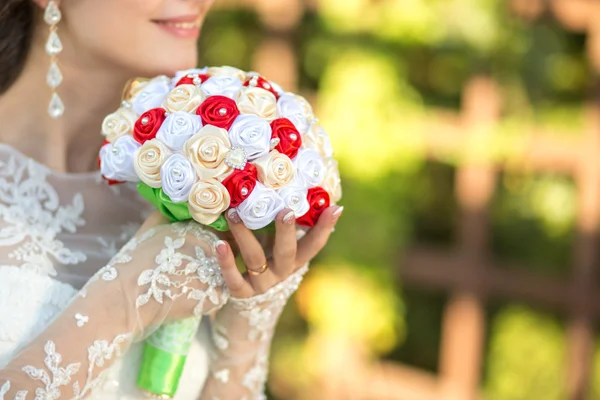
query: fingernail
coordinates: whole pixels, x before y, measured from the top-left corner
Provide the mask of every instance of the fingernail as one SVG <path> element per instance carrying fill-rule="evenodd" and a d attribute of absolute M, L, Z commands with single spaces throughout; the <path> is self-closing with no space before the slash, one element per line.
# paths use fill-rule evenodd
<path fill-rule="evenodd" d="M 293 224 L 295 219 L 295 215 L 294 211 L 289 211 L 283 218 L 283 222 L 286 224 Z"/>
<path fill-rule="evenodd" d="M 344 209 L 343 205 L 342 207 L 340 207 L 333 213 L 332 218 L 333 216 L 333 221 L 336 222 L 338 220 L 342 213 Z"/>
<path fill-rule="evenodd" d="M 227 245 L 225 241 L 220 240 L 216 242 L 216 250 L 219 255 L 224 256 L 227 254 Z"/>
<path fill-rule="evenodd" d="M 237 224 L 241 222 L 239 215 L 236 210 L 232 208 L 227 212 L 227 216 L 230 221 L 235 224 Z"/>

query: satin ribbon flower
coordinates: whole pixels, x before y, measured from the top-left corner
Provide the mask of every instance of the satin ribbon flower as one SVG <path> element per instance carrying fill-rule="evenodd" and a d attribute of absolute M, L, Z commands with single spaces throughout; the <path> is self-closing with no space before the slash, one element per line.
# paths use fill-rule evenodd
<path fill-rule="evenodd" d="M 264 228 L 272 222 L 280 211 L 284 209 L 285 205 L 283 200 L 275 190 L 264 186 L 258 182 L 249 197 L 236 208 L 238 214 L 245 226 L 252 230 L 256 230 Z"/>

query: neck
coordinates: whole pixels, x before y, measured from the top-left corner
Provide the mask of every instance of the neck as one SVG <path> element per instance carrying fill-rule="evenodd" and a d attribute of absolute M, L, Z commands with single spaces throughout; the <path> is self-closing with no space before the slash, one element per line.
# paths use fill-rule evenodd
<path fill-rule="evenodd" d="M 101 124 L 104 117 L 115 110 L 119 105 L 122 88 L 131 74 L 123 68 L 117 68 L 106 62 L 100 62 L 82 51 L 76 52 L 73 46 L 63 41 L 64 51 L 59 56 L 58 64 L 65 78 L 57 90 L 65 106 L 65 114 L 56 120 L 50 117 L 47 111 L 52 90 L 46 85 L 46 75 L 50 62 L 44 48 L 48 32 L 43 28 L 36 36 L 29 57 L 20 77 L 8 91 L 0 97 L 0 119 L 2 126 L 0 133 L 0 140 L 53 169 L 62 172 L 83 172 L 97 169 L 97 154 L 103 140 L 100 133 Z"/>

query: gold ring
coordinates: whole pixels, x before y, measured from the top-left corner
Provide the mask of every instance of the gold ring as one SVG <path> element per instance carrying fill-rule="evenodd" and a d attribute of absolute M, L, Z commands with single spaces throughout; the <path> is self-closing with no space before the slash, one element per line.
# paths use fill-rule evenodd
<path fill-rule="evenodd" d="M 251 269 L 247 267 L 247 270 L 249 274 L 253 276 L 257 276 L 265 272 L 268 268 L 268 263 L 264 263 L 258 270 Z"/>

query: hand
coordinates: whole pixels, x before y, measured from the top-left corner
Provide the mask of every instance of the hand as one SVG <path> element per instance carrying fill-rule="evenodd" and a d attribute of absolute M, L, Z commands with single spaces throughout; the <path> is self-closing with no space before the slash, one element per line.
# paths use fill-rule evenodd
<path fill-rule="evenodd" d="M 225 282 L 232 296 L 236 298 L 248 298 L 265 292 L 278 283 L 284 280 L 299 268 L 307 263 L 320 252 L 327 242 L 332 231 L 343 211 L 343 207 L 333 206 L 324 211 L 317 223 L 299 242 L 296 238 L 296 230 L 294 212 L 286 208 L 276 216 L 276 234 L 272 257 L 267 259 L 262 247 L 253 232 L 242 223 L 236 212 L 232 209 L 227 216 L 231 232 L 240 250 L 244 263 L 248 269 L 259 271 L 263 265 L 267 264 L 269 269 L 258 275 L 251 274 L 247 272 L 242 275 L 237 268 L 234 255 L 230 245 L 224 241 L 219 241 L 216 246 L 217 258 L 221 267 Z"/>

